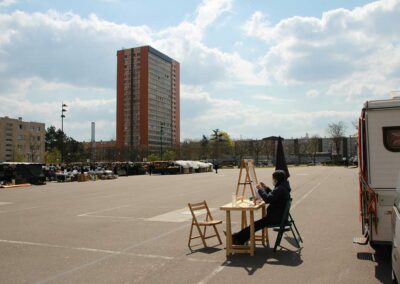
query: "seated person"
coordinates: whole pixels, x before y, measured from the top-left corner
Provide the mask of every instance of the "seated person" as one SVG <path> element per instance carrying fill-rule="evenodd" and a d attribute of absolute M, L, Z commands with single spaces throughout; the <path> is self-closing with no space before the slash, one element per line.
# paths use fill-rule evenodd
<path fill-rule="evenodd" d="M 269 225 L 280 224 L 285 207 L 287 202 L 290 198 L 290 192 L 291 190 L 290 185 L 287 179 L 286 174 L 283 170 L 276 170 L 272 175 L 274 189 L 272 190 L 261 181 L 256 187 L 259 194 L 266 204 L 269 204 L 266 216 L 254 222 L 255 232 L 264 228 Z M 249 226 L 232 235 L 232 241 L 234 245 L 242 245 L 246 243 L 250 238 L 250 226 Z"/>

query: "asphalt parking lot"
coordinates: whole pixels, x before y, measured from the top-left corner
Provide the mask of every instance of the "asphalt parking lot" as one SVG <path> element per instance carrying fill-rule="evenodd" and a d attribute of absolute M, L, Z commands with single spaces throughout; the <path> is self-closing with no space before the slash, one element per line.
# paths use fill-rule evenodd
<path fill-rule="evenodd" d="M 216 239 L 209 239 L 210 248 L 204 249 L 201 245 L 195 246 L 190 250 L 187 245 L 191 218 L 187 203 L 207 200 L 214 218 L 224 220 L 218 231 L 225 229 L 225 213 L 218 208 L 229 202 L 237 184 L 239 169 L 222 169 L 217 173 L 206 173 L 168 176 L 154 175 L 121 177 L 116 180 L 75 183 L 49 183 L 43 186 L 33 186 L 28 188 L 0 189 L 0 283 L 268 283 L 391 283 L 390 250 L 383 248 L 373 249 L 369 245 L 363 246 L 352 243 L 353 237 L 361 235 L 358 213 L 358 199 L 357 168 L 329 167 L 290 167 L 293 203 L 291 211 L 304 241 L 302 249 L 294 247 L 292 238 L 286 236 L 282 241 L 282 248 L 274 253 L 272 248 L 257 246 L 255 256 L 236 254 L 227 258 L 223 245 L 216 245 Z M 270 185 L 273 169 L 256 169 L 258 179 Z M 239 215 L 233 214 L 234 230 L 239 228 Z M 275 240 L 276 232 L 270 232 L 272 246 Z"/>

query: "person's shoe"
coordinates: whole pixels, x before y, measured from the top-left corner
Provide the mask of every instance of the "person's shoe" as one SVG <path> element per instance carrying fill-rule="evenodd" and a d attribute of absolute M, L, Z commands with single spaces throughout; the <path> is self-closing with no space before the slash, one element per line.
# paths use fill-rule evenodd
<path fill-rule="evenodd" d="M 235 235 L 232 235 L 232 244 L 235 245 L 243 245 L 244 243 L 235 238 Z"/>
<path fill-rule="evenodd" d="M 239 241 L 235 239 L 232 239 L 232 244 L 235 245 L 241 245 Z"/>

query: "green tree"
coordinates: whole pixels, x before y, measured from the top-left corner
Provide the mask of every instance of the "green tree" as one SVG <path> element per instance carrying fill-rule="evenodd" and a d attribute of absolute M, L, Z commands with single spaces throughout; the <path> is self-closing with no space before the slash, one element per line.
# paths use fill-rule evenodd
<path fill-rule="evenodd" d="M 176 155 L 176 153 L 172 150 L 168 150 L 164 152 L 163 155 L 164 160 L 168 161 L 173 160 L 175 159 Z"/>
<path fill-rule="evenodd" d="M 56 148 L 53 148 L 53 149 L 47 152 L 46 153 L 46 163 L 52 164 L 56 164 L 60 163 L 61 159 L 61 155 L 60 151 Z"/>
<path fill-rule="evenodd" d="M 69 163 L 74 162 L 84 162 L 87 160 L 86 159 L 90 158 L 90 155 L 89 151 L 86 151 L 83 145 L 83 143 L 77 141 L 71 137 L 66 137 L 65 141 L 64 142 L 64 155 L 65 153 L 64 161 Z M 114 161 L 114 157 L 113 157 L 108 161 Z"/>
<path fill-rule="evenodd" d="M 72 162 L 84 162 L 88 159 L 90 159 L 90 151 L 86 150 L 83 143 L 77 141 L 71 137 L 69 137 L 59 129 L 58 130 L 53 126 L 51 126 L 46 129 L 45 140 L 45 146 L 46 152 L 51 152 L 55 149 L 61 154 L 62 149 L 64 149 L 64 153 L 63 162 L 71 163 Z M 114 161 L 114 152 L 112 155 L 108 155 L 111 157 L 109 161 Z M 61 156 L 59 161 L 61 161 Z"/>
<path fill-rule="evenodd" d="M 45 140 L 45 150 L 48 151 L 54 148 L 61 150 L 61 146 L 63 134 L 61 130 L 62 129 L 55 130 L 57 129 L 53 126 L 51 126 L 46 129 Z M 64 132 L 64 141 L 66 140 L 66 136 Z"/>
<path fill-rule="evenodd" d="M 151 162 L 158 161 L 160 160 L 160 157 L 158 155 L 154 154 L 150 154 L 147 158 L 147 160 Z"/>
<path fill-rule="evenodd" d="M 221 131 L 218 129 L 212 130 L 213 133 L 211 134 L 210 141 L 212 146 L 213 152 L 213 158 L 218 164 L 218 160 L 221 158 L 222 155 L 230 155 L 232 152 L 234 144 L 232 140 L 227 132 Z"/>
<path fill-rule="evenodd" d="M 26 161 L 25 156 L 23 153 L 14 146 L 13 149 L 13 161 L 16 162 L 24 162 Z"/>

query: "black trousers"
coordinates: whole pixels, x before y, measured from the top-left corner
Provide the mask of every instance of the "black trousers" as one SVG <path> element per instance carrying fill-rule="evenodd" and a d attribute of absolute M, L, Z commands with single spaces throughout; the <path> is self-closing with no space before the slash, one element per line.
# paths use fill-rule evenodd
<path fill-rule="evenodd" d="M 232 235 L 233 241 L 235 244 L 239 244 L 241 245 L 248 241 L 250 238 L 250 226 L 246 227 L 240 231 Z M 266 216 L 254 222 L 255 232 L 256 232 L 264 228 L 269 225 L 278 224 L 279 222 L 280 221 L 272 220 Z"/>

